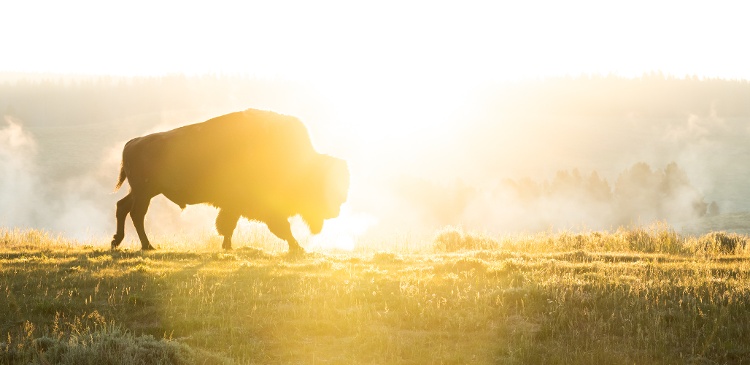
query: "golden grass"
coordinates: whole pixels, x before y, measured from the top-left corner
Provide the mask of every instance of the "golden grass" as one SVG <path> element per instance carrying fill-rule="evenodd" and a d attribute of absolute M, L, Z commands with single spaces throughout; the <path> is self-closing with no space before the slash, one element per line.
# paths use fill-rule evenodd
<path fill-rule="evenodd" d="M 612 232 L 567 233 L 493 238 L 452 231 L 450 241 L 435 239 L 434 250 L 368 253 L 312 253 L 294 260 L 278 252 L 246 248 L 227 253 L 207 250 L 112 251 L 96 245 L 86 246 L 36 231 L 0 231 L 0 364 L 31 363 L 78 363 L 84 358 L 119 364 L 147 363 L 328 364 L 577 364 L 750 363 L 750 260 L 743 237 L 720 233 L 698 237 L 681 237 L 663 225 Z M 111 359 L 105 356 L 114 349 L 131 355 Z M 736 243 L 730 251 L 722 247 L 723 238 Z M 156 354 L 143 362 L 140 353 Z"/>

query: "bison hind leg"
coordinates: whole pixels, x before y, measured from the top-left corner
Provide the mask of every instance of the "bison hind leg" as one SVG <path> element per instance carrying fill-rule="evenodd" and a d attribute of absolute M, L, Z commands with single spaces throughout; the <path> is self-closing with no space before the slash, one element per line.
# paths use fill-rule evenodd
<path fill-rule="evenodd" d="M 125 220 L 127 216 L 130 212 L 132 208 L 132 196 L 130 193 L 116 203 L 116 232 L 111 243 L 111 248 L 116 249 L 124 239 L 124 230 Z"/>
<path fill-rule="evenodd" d="M 142 250 L 154 250 L 155 248 L 151 245 L 145 232 L 144 221 L 146 213 L 150 204 L 150 201 L 153 195 L 134 195 L 132 207 L 130 213 L 133 223 L 142 245 Z"/>
<path fill-rule="evenodd" d="M 235 229 L 237 224 L 240 217 L 240 214 L 228 209 L 220 208 L 216 221 L 216 227 L 219 234 L 223 236 L 223 241 L 222 248 L 226 250 L 232 250 L 232 245 L 231 240 Z"/>

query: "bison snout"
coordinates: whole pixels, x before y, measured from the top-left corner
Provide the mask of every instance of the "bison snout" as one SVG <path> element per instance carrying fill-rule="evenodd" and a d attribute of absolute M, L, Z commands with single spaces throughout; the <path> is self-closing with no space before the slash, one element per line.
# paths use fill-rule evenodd
<path fill-rule="evenodd" d="M 308 221 L 308 226 L 312 234 L 318 234 L 322 231 L 324 223 L 324 219 L 313 219 L 310 221 Z"/>

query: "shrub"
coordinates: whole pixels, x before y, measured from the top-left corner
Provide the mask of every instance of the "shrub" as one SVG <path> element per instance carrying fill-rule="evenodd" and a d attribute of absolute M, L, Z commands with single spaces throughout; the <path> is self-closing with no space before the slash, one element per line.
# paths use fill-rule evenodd
<path fill-rule="evenodd" d="M 461 228 L 451 227 L 450 226 L 443 229 L 437 233 L 433 241 L 433 247 L 435 251 L 442 252 L 454 252 L 464 250 L 476 250 L 495 249 L 499 247 L 498 243 L 490 238 L 485 236 L 464 232 Z"/>
<path fill-rule="evenodd" d="M 104 364 L 121 365 L 140 364 L 146 365 L 175 364 L 223 364 L 228 362 L 219 357 L 202 351 L 197 351 L 184 344 L 177 341 L 165 339 L 156 339 L 151 335 L 136 336 L 113 325 L 106 325 L 94 330 L 87 330 L 64 337 L 57 338 L 44 336 L 35 339 L 26 344 L 17 344 L 13 346 L 0 346 L 0 363 L 63 364 Z"/>
<path fill-rule="evenodd" d="M 746 247 L 746 238 L 735 233 L 717 232 L 712 232 L 700 237 L 698 241 L 699 249 L 727 254 L 735 254 L 742 250 Z"/>
<path fill-rule="evenodd" d="M 662 223 L 656 223 L 644 228 L 638 227 L 619 231 L 620 236 L 628 243 L 629 249 L 636 252 L 653 253 L 661 253 L 674 254 L 685 253 L 686 248 L 683 241 L 675 231 L 666 224 Z"/>

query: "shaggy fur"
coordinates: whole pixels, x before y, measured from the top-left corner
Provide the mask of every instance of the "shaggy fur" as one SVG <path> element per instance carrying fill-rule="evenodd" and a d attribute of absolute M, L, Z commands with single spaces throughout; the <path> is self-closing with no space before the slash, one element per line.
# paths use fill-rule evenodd
<path fill-rule="evenodd" d="M 172 130 L 131 139 L 125 146 L 117 189 L 127 178 L 131 191 L 116 204 L 117 230 L 112 242 L 112 248 L 117 248 L 124 238 L 124 220 L 130 214 L 144 251 L 152 248 L 144 231 L 144 218 L 151 199 L 160 193 L 183 208 L 189 204 L 208 203 L 220 209 L 216 222 L 217 231 L 224 236 L 223 249 L 231 249 L 231 238 L 240 216 L 266 223 L 271 232 L 288 243 L 290 252 L 303 250 L 292 235 L 288 218 L 298 214 L 307 222 L 313 234 L 319 233 L 325 219 L 336 217 L 348 194 L 349 173 L 346 161 L 317 153 L 313 148 L 306 128 L 298 119 L 266 111 L 249 109 Z"/>

